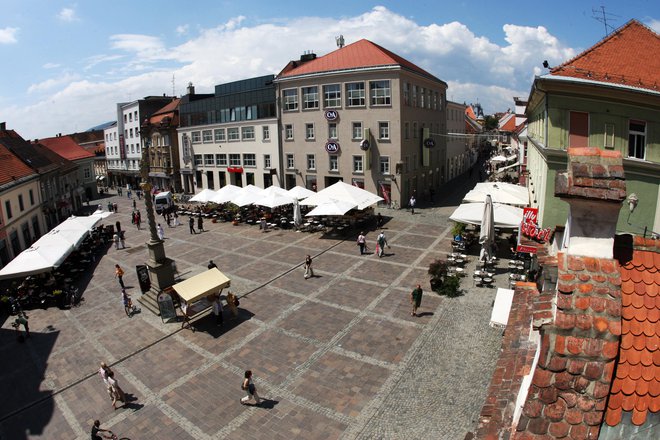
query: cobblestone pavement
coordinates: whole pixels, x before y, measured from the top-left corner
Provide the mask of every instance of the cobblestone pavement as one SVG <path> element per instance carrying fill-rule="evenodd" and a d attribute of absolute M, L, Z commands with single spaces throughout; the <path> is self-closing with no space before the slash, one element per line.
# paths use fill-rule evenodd
<path fill-rule="evenodd" d="M 231 322 L 226 311 L 225 328 L 217 328 L 209 315 L 196 320 L 197 331 L 181 330 L 178 323 L 165 323 L 147 311 L 129 319 L 124 313 L 112 267 L 118 263 L 126 270 L 125 282 L 133 297 L 140 295 L 134 268 L 145 260 L 148 234 L 129 225 L 130 199 L 114 196 L 120 211 L 108 223 L 120 220 L 127 231 L 127 249 L 109 249 L 92 271 L 82 274 L 85 300 L 82 306 L 65 311 L 54 308 L 29 312 L 32 337 L 20 345 L 7 320 L 0 331 L 0 439 L 86 439 L 94 418 L 123 437 L 170 439 L 462 439 L 475 428 L 501 342 L 501 331 L 488 326 L 495 289 L 473 287 L 470 277 L 462 279 L 463 296 L 449 299 L 429 291 L 427 270 L 429 262 L 450 250 L 450 212 L 473 183 L 466 177 L 452 186 L 455 190 L 431 206 L 421 203 L 414 216 L 406 211 L 381 210 L 391 248 L 381 260 L 373 255 L 360 256 L 353 234 L 345 237 L 277 230 L 262 234 L 257 227 L 205 222 L 205 232 L 191 236 L 187 226 L 165 229 L 165 248 L 183 277 L 202 272 L 210 258 L 232 279 L 232 291 L 242 296 L 239 319 Z M 130 401 L 114 412 L 96 369 L 103 359 L 113 367 Z M 261 408 L 240 406 L 242 372 L 252 368 L 260 395 L 267 399 Z M 409 292 L 418 281 L 425 289 L 420 318 L 410 317 Z M 313 255 L 315 277 L 305 281 L 301 264 L 305 254 Z M 495 276 L 499 286 L 507 286 L 506 273 Z M 370 229 L 367 237 L 373 249 L 376 232 Z"/>

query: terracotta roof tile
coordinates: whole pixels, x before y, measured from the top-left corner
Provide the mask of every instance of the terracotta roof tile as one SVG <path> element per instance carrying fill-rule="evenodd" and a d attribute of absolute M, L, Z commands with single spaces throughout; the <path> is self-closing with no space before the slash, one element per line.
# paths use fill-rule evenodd
<path fill-rule="evenodd" d="M 632 20 L 587 50 L 561 65 L 551 69 L 550 74 L 556 76 L 564 76 L 587 79 L 603 82 L 632 86 L 657 91 L 660 81 L 660 36 L 636 20 Z"/>
<path fill-rule="evenodd" d="M 658 252 L 660 247 L 657 241 L 646 240 L 635 237 L 632 259 L 620 266 L 621 278 L 621 293 L 622 315 L 620 352 L 615 374 L 610 393 L 605 421 L 612 427 L 621 422 L 621 410 L 632 412 L 632 422 L 638 426 L 645 423 L 649 411 L 656 413 L 660 408 L 660 326 L 658 322 L 660 318 L 660 298 L 658 294 L 660 283 L 660 274 L 657 263 L 660 263 Z"/>
<path fill-rule="evenodd" d="M 286 69 L 279 74 L 277 78 L 285 78 L 327 72 L 334 72 L 338 71 L 374 67 L 399 66 L 417 73 L 436 81 L 440 81 L 438 78 L 407 60 L 368 40 L 363 39 L 336 50 L 327 54 L 288 70 Z"/>
<path fill-rule="evenodd" d="M 27 177 L 32 175 L 36 175 L 35 171 L 27 165 L 8 149 L 3 145 L 0 138 L 0 163 L 3 163 L 0 167 L 0 185 L 4 185 L 21 178 Z"/>
<path fill-rule="evenodd" d="M 95 155 L 82 148 L 71 136 L 65 135 L 67 136 L 62 136 L 47 138 L 39 140 L 39 144 L 43 145 L 60 156 L 72 161 L 80 159 L 95 157 Z"/>

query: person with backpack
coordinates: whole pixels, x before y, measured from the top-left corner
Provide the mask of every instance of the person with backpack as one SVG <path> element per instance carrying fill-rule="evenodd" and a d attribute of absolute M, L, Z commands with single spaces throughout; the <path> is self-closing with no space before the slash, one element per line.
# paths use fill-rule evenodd
<path fill-rule="evenodd" d="M 379 258 L 381 258 L 384 254 L 384 249 L 387 245 L 388 248 L 390 248 L 384 233 L 384 230 L 381 230 L 380 234 L 377 237 L 377 246 L 376 251 Z"/>

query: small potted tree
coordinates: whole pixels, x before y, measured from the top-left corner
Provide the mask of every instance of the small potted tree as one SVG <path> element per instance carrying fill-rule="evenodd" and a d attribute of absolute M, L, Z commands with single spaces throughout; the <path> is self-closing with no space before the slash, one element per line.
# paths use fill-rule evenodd
<path fill-rule="evenodd" d="M 429 264 L 428 274 L 430 275 L 430 281 L 431 289 L 440 295 L 443 295 L 451 297 L 455 297 L 460 295 L 460 279 L 455 275 L 448 274 L 448 265 L 446 261 L 441 259 L 437 259 Z"/>

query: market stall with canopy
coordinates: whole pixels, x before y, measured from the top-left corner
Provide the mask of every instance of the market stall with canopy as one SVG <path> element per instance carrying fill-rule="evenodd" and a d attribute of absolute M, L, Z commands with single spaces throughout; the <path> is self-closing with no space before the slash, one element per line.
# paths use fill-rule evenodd
<path fill-rule="evenodd" d="M 172 286 L 171 289 L 179 296 L 181 308 L 184 318 L 182 328 L 186 326 L 190 327 L 192 319 L 212 307 L 213 301 L 213 297 L 220 294 L 225 287 L 229 287 L 231 283 L 230 279 L 217 268 L 213 268 L 187 279 Z"/>

